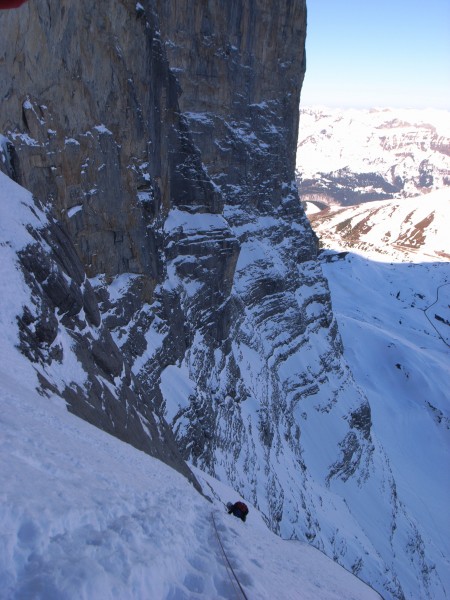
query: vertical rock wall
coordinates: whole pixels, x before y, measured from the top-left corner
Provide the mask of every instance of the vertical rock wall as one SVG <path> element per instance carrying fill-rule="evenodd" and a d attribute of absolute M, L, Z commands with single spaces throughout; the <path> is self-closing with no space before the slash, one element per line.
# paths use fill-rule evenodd
<path fill-rule="evenodd" d="M 226 202 L 257 207 L 262 211 L 273 212 L 286 197 L 282 187 L 291 181 L 295 158 L 300 92 L 305 71 L 306 10 L 304 0 L 284 1 L 275 5 L 261 0 L 221 2 L 217 0 L 212 2 L 199 2 L 187 8 L 187 3 L 158 3 L 162 34 L 171 67 L 181 85 L 180 107 L 188 120 L 196 144 L 199 148 L 208 173 L 226 194 Z"/>
<path fill-rule="evenodd" d="M 34 194 L 51 214 L 48 221 L 42 216 L 42 229 L 31 232 L 35 241 L 22 250 L 19 259 L 34 300 L 19 316 L 21 349 L 36 366 L 42 390 L 62 395 L 72 412 L 177 468 L 194 480 L 177 451 L 171 433 L 164 421 L 154 414 L 159 389 L 148 395 L 131 371 L 131 367 L 116 344 L 97 305 L 104 297 L 101 288 L 97 299 L 85 274 L 110 282 L 119 275 L 133 277 L 133 300 L 128 313 L 152 297 L 155 286 L 165 273 L 158 253 L 158 224 L 170 208 L 178 189 L 192 201 L 204 206 L 216 203 L 216 193 L 201 175 L 201 164 L 179 121 L 177 100 L 178 86 L 169 70 L 159 39 L 155 13 L 149 7 L 147 13 L 133 3 L 111 2 L 101 10 L 87 2 L 51 4 L 37 0 L 16 11 L 0 11 L 1 101 L 2 169 Z M 188 155 L 193 168 L 187 170 L 179 164 L 182 155 Z M 79 361 L 76 369 L 65 368 L 71 360 Z"/>

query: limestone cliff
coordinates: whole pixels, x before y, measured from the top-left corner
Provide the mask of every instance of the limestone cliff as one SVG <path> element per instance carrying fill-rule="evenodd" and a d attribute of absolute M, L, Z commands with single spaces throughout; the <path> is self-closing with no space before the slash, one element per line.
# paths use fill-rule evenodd
<path fill-rule="evenodd" d="M 34 193 L 66 230 L 86 274 L 72 275 L 69 287 L 79 300 L 74 314 L 100 324 L 105 345 L 99 351 L 82 322 L 70 323 L 80 341 L 76 352 L 83 369 L 92 360 L 107 372 L 108 386 L 121 388 L 135 382 L 138 408 L 163 431 L 168 420 L 183 456 L 217 477 L 227 481 L 264 512 L 271 527 L 284 536 L 306 538 L 365 579 L 399 597 L 403 594 L 396 557 L 404 535 L 420 544 L 420 538 L 396 497 L 394 480 L 384 453 L 373 434 L 370 407 L 342 360 L 341 342 L 331 307 L 328 287 L 316 257 L 316 239 L 299 203 L 295 183 L 295 157 L 300 93 L 305 69 L 306 8 L 304 0 L 248 0 L 210 1 L 112 0 L 101 3 L 34 0 L 16 12 L 0 15 L 0 90 L 0 132 L 5 136 L 3 169 Z M 45 354 L 33 352 L 40 342 L 36 329 L 22 316 L 23 347 L 44 377 L 61 358 L 51 333 L 44 338 Z M 24 268 L 34 275 L 30 285 L 39 290 L 48 272 L 30 252 L 23 257 Z M 62 310 L 51 288 L 38 309 L 57 327 L 50 314 Z M 68 398 L 72 409 L 85 418 L 82 406 L 93 405 L 85 391 L 77 388 L 77 396 Z M 382 541 L 366 539 L 363 519 L 376 519 L 383 531 Z M 90 419 L 103 427 L 105 404 L 95 403 Z M 381 502 L 368 515 L 360 511 L 367 498 L 378 495 Z M 350 532 L 333 517 L 342 513 L 354 525 Z M 425 555 L 416 559 L 417 573 L 429 568 Z M 122 391 L 117 404 L 130 402 L 127 392 Z M 88 307 L 78 293 L 76 286 L 88 294 Z"/>

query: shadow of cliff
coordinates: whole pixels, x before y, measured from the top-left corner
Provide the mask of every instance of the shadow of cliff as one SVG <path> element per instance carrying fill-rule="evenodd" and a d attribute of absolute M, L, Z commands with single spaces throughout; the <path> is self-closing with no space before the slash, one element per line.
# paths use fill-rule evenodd
<path fill-rule="evenodd" d="M 367 264 L 371 279 L 364 282 L 368 287 L 375 285 L 384 285 L 387 295 L 394 296 L 398 304 L 400 320 L 402 311 L 406 308 L 416 309 L 422 312 L 429 325 L 444 345 L 450 348 L 450 263 L 434 261 L 426 262 L 397 262 L 386 257 L 386 260 L 374 260 L 356 252 L 351 249 L 345 250 L 323 249 L 318 256 L 318 260 L 323 264 L 332 264 L 344 261 L 350 264 L 354 261 L 363 261 Z M 355 285 L 361 284 L 361 281 L 355 280 Z M 424 277 L 426 271 L 428 276 Z"/>

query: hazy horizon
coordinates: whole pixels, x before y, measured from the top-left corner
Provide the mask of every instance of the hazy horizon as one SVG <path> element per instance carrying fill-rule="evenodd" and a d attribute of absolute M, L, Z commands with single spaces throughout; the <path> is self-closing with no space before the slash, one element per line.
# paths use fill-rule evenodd
<path fill-rule="evenodd" d="M 396 111 L 418 111 L 422 112 L 431 111 L 447 113 L 450 113 L 450 107 L 446 108 L 441 108 L 433 106 L 425 106 L 421 107 L 411 106 L 377 105 L 362 105 L 358 106 L 354 105 L 347 105 L 318 102 L 314 103 L 311 102 L 305 103 L 301 97 L 300 105 L 300 109 L 317 109 L 338 110 L 345 111 L 349 110 L 364 111 L 385 111 L 389 110 Z"/>

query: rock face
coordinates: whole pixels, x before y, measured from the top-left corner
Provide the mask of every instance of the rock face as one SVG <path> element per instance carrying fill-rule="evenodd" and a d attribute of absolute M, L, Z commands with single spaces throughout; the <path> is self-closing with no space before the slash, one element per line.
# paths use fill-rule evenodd
<path fill-rule="evenodd" d="M 395 483 L 387 461 L 372 431 L 371 409 L 342 360 L 341 343 L 325 280 L 317 256 L 317 242 L 298 200 L 295 182 L 298 106 L 305 65 L 306 8 L 303 0 L 31 2 L 15 13 L 1 15 L 0 132 L 3 134 L 3 169 L 30 190 L 63 225 L 54 223 L 35 237 L 37 245 L 19 256 L 33 290 L 46 296 L 32 315 L 20 314 L 23 352 L 40 365 L 42 376 L 65 350 L 52 347 L 58 311 L 76 340 L 76 357 L 92 383 L 83 390 L 66 381 L 64 394 L 72 411 L 80 396 L 84 399 L 77 413 L 140 447 L 146 443 L 134 442 L 135 425 L 114 431 L 115 420 L 105 416 L 117 399 L 117 415 L 131 403 L 139 440 L 142 428 L 157 431 L 172 457 L 170 437 L 163 420 L 169 421 L 183 457 L 231 484 L 265 513 L 269 525 L 284 536 L 305 538 L 393 597 L 403 598 L 403 589 L 420 589 L 427 594 L 432 585 L 422 577 L 412 582 L 401 570 L 402 539 L 407 535 L 420 545 L 419 531 L 411 524 L 395 492 Z M 364 518 L 382 523 L 383 535 L 374 541 L 364 535 Z M 425 555 L 414 557 L 416 573 L 432 572 Z M 57 267 L 51 268 L 39 247 L 50 246 Z M 378 495 L 381 502 L 364 513 L 364 502 Z M 352 527 L 341 527 L 335 515 L 343 515 Z M 48 345 L 45 354 L 39 354 L 39 342 Z"/>
<path fill-rule="evenodd" d="M 295 147 L 297 138 L 299 95 L 305 71 L 304 45 L 306 29 L 305 3 L 297 0 L 281 2 L 277 7 L 263 0 L 247 2 L 232 0 L 224 7 L 222 2 L 216 0 L 207 4 L 198 3 L 186 13 L 173 3 L 158 2 L 162 33 L 171 67 L 181 85 L 180 107 L 188 121 L 195 143 L 199 148 L 208 174 L 221 189 L 227 204 L 258 213 L 281 213 L 290 195 L 286 190 L 286 184 L 290 184 L 295 163 Z"/>
<path fill-rule="evenodd" d="M 198 487 L 194 477 L 181 458 L 171 431 L 165 422 L 157 417 L 144 392 L 102 320 L 95 294 L 72 243 L 64 227 L 44 212 L 38 202 L 34 201 L 31 194 L 0 173 L 2 226 L 0 244 L 2 251 L 1 261 L 11 261 L 11 253 L 3 250 L 12 249 L 16 250 L 15 262 L 19 265 L 28 290 L 29 300 L 14 307 L 18 326 L 18 348 L 35 367 L 39 392 L 46 396 L 57 395 L 65 400 L 69 411 L 135 447 L 165 462 L 182 473 Z M 10 265 L 10 272 L 14 272 L 14 265 Z"/>
<path fill-rule="evenodd" d="M 38 315 L 29 310 L 20 316 L 22 348 L 34 362 L 43 364 L 61 360 L 60 349 L 52 347 L 59 324 L 54 313 L 68 314 L 64 324 L 76 340 L 76 355 L 90 382 L 85 391 L 67 382 L 62 394 L 73 412 L 149 453 L 163 458 L 193 479 L 180 457 L 164 421 L 157 427 L 152 412 L 157 390 L 149 398 L 141 388 L 101 319 L 88 277 L 101 273 L 108 279 L 125 272 L 141 276 L 133 289 L 140 294 L 139 303 L 150 297 L 162 272 L 151 222 L 167 211 L 176 185 L 199 202 L 213 202 L 212 184 L 186 174 L 178 158 L 190 150 L 177 115 L 177 85 L 167 67 L 153 20 L 156 16 L 149 10 L 149 21 L 140 10 L 130 10 L 122 3 L 111 3 L 109 14 L 96 10 L 87 3 L 49 7 L 41 3 L 31 3 L 19 11 L 1 12 L 2 26 L 9 33 L 2 40 L 2 119 L 2 130 L 9 135 L 4 150 L 3 169 L 42 201 L 64 225 L 53 222 L 44 232 L 36 233 L 36 245 L 28 247 L 20 256 L 26 277 L 35 293 Z M 188 155 L 199 170 L 195 151 Z M 154 83 L 150 95 L 145 77 Z M 152 182 L 156 179 L 167 183 L 160 188 Z M 91 333 L 87 324 L 101 329 Z M 44 388 L 52 385 L 42 376 Z M 10 51 L 17 43 L 19 50 Z"/>

